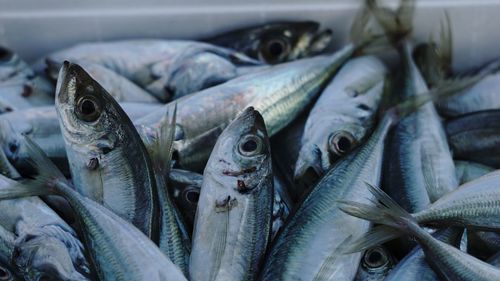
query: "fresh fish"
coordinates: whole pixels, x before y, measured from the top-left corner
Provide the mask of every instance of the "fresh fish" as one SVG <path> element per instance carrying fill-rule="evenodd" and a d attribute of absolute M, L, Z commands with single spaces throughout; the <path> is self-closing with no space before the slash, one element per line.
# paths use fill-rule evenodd
<path fill-rule="evenodd" d="M 54 106 L 44 106 L 0 115 L 0 135 L 2 148 L 9 160 L 22 172 L 29 171 L 31 166 L 27 163 L 28 156 L 27 152 L 23 146 L 22 135 L 27 135 L 39 144 L 52 161 L 63 171 L 65 175 L 69 175 L 69 165 L 67 161 L 64 140 L 60 128 L 56 110 Z M 162 106 L 158 104 L 129 103 L 119 103 L 131 120 L 137 119 Z"/>
<path fill-rule="evenodd" d="M 223 33 L 211 38 L 202 40 L 213 44 L 229 48 L 243 53 L 253 58 L 267 63 L 274 64 L 294 60 L 321 53 L 329 46 L 332 40 L 332 33 L 329 29 L 319 32 L 319 23 L 310 21 L 300 21 L 296 22 L 278 22 L 242 28 Z"/>
<path fill-rule="evenodd" d="M 242 112 L 224 131 L 218 139 L 204 172 L 203 181 L 196 215 L 192 249 L 189 268 L 191 280 L 254 280 L 262 262 L 271 233 L 271 225 L 273 198 L 273 187 L 271 153 L 266 127 L 262 116 L 250 106 Z"/>
<path fill-rule="evenodd" d="M 51 275 L 56 276 L 62 280 L 88 280 L 83 276 L 89 274 L 88 265 L 84 255 L 84 250 L 73 229 L 40 199 L 35 197 L 0 201 L 0 224 L 1 228 L 16 235 L 17 237 L 14 244 L 12 260 L 26 280 L 35 280 L 42 275 Z M 0 175 L 0 191 L 17 183 Z"/>
<path fill-rule="evenodd" d="M 445 126 L 448 139 L 453 154 L 456 159 L 462 159 L 472 161 L 500 169 L 500 146 L 497 144 L 500 143 L 500 110 L 490 110 L 467 114 L 447 121 Z"/>
<path fill-rule="evenodd" d="M 344 255 L 338 250 L 351 235 L 365 233 L 370 227 L 370 223 L 352 219 L 351 217 L 342 213 L 337 207 L 337 200 L 348 198 L 362 198 L 369 195 L 363 182 L 379 182 L 382 165 L 382 160 L 385 137 L 394 120 L 390 113 L 380 124 L 365 144 L 356 149 L 341 160 L 323 177 L 304 199 L 290 217 L 287 223 L 275 239 L 268 254 L 261 273 L 261 280 L 354 280 L 361 258 L 361 254 Z"/>
<path fill-rule="evenodd" d="M 53 97 L 47 94 L 41 92 L 35 87 L 31 81 L 21 81 L 14 79 L 14 81 L 10 80 L 5 82 L 0 82 L 0 113 L 4 113 L 8 112 L 15 111 L 53 104 Z"/>
<path fill-rule="evenodd" d="M 248 106 L 253 106 L 261 113 L 265 121 L 269 136 L 272 136 L 292 122 L 311 103 L 327 82 L 361 45 L 363 35 L 358 35 L 360 27 L 352 30 L 357 38 L 350 44 L 330 56 L 319 56 L 286 63 L 267 68 L 261 71 L 244 75 L 220 85 L 184 97 L 176 101 L 178 107 L 176 135 L 174 146 L 174 158 L 181 168 L 196 171 L 201 171 L 217 137 L 225 126 L 239 113 Z M 142 131 L 143 139 L 158 127 L 159 122 L 167 110 L 171 110 L 174 104 L 170 103 L 162 109 L 140 119 L 134 124 L 145 127 Z"/>
<path fill-rule="evenodd" d="M 300 152 L 296 163 L 294 176 L 296 180 L 305 182 L 306 186 L 313 183 L 322 176 L 341 157 L 350 152 L 362 142 L 374 125 L 374 120 L 384 87 L 384 81 L 387 70 L 383 63 L 371 55 L 352 59 L 345 64 L 322 93 L 311 111 L 305 125 Z"/>
<path fill-rule="evenodd" d="M 447 143 L 444 129 L 433 103 L 429 102 L 399 122 L 392 131 L 389 140 L 387 155 L 384 167 L 384 175 L 391 175 L 384 177 L 384 190 L 409 212 L 416 212 L 421 210 L 458 186 L 453 160 Z M 412 24 L 415 1 L 411 0 L 402 1 L 397 13 L 379 6 L 376 1 L 370 0 L 369 5 L 376 18 L 386 31 L 389 37 L 393 37 L 401 58 L 401 83 L 395 90 L 399 97 L 406 99 L 420 95 L 429 91 L 425 81 L 412 58 L 412 47 L 407 36 L 412 29 Z"/>
<path fill-rule="evenodd" d="M 147 151 L 141 139 L 129 118 L 114 99 L 78 65 L 65 62 L 61 69 L 56 92 L 56 108 L 70 166 L 72 178 L 76 190 L 85 196 L 102 204 L 136 226 L 155 242 L 158 234 L 155 228 L 158 212 L 157 188 L 152 164 Z"/>
<path fill-rule="evenodd" d="M 415 238 L 422 248 L 429 264 L 443 280 L 500 280 L 500 269 L 467 254 L 454 247 L 435 238 L 424 229 L 419 226 L 419 221 L 415 215 L 411 215 L 401 207 L 386 194 L 376 187 L 370 186 L 370 191 L 375 198 L 369 204 L 350 201 L 344 201 L 339 204 L 341 209 L 345 212 L 351 215 L 380 224 L 382 224 L 352 243 L 346 253 L 356 252 L 371 246 L 375 243 L 379 243 L 381 238 L 386 241 L 388 236 L 393 238 L 399 235 L 408 235 Z M 453 220 L 452 216 L 447 220 Z"/>
<path fill-rule="evenodd" d="M 467 230 L 468 239 L 467 248 L 467 252 L 472 255 L 483 260 L 485 260 L 494 254 L 500 252 L 500 234 L 496 232 L 491 232 L 472 230 Z"/>
<path fill-rule="evenodd" d="M 276 170 L 274 162 L 273 165 L 273 171 L 274 173 L 273 178 L 274 194 L 273 198 L 274 200 L 273 205 L 272 220 L 271 235 L 271 239 L 274 239 L 279 231 L 281 230 L 293 207 L 293 204 L 289 194 L 287 185 L 286 181 L 283 176 L 280 172 Z"/>
<path fill-rule="evenodd" d="M 27 146 L 36 168 L 39 172 L 39 176 L 36 180 L 23 184 L 18 184 L 2 190 L 0 199 L 8 199 L 28 196 L 57 195 L 64 197 L 70 204 L 77 216 L 86 247 L 99 280 L 128 280 L 132 281 L 139 280 L 160 280 L 164 281 L 173 280 L 178 281 L 187 280 L 180 271 L 159 249 L 153 242 L 138 229 L 131 224 L 100 204 L 79 194 L 68 182 L 53 163 L 44 155 L 42 150 L 30 139 L 26 138 Z"/>
<path fill-rule="evenodd" d="M 4 47 L 0 47 L 0 82 L 2 82 L 13 79 L 23 81 L 31 78 L 35 75 L 27 63 L 20 58 L 17 54 L 10 50 Z"/>
<path fill-rule="evenodd" d="M 169 187 L 166 180 L 169 175 L 171 167 L 172 146 L 175 130 L 175 123 L 176 107 L 170 120 L 167 120 L 168 115 L 164 117 L 163 123 L 160 128 L 158 137 L 149 152 L 151 156 L 154 170 L 157 189 L 159 208 L 159 218 L 157 222 L 159 230 L 159 240 L 158 245 L 161 251 L 186 275 L 188 274 L 189 251 L 191 246 L 190 235 L 178 209 L 175 205 L 173 197 L 169 191 Z"/>
<path fill-rule="evenodd" d="M 17 277 L 18 273 L 15 268 L 12 264 L 12 256 L 14 249 L 15 237 L 14 233 L 8 231 L 0 225 L 0 280 L 4 281 L 8 281 L 21 280 L 21 279 Z M 2 51 L 0 48 L 0 52 Z"/>
<path fill-rule="evenodd" d="M 387 276 L 385 280 L 388 281 L 397 281 L 401 280 L 414 281 L 439 281 L 440 279 L 425 259 L 425 255 L 423 249 L 419 246 L 417 246 L 398 263 Z M 448 228 L 439 230 L 432 234 L 436 238 L 441 241 L 454 246 L 455 248 L 459 246 L 461 237 L 463 233 L 463 229 L 459 228 Z"/>
<path fill-rule="evenodd" d="M 382 246 L 376 246 L 372 248 L 367 250 L 366 250 L 362 257 L 360 267 L 359 265 L 358 271 L 354 280 L 357 281 L 379 281 L 386 280 L 386 276 L 390 273 L 395 265 L 396 261 L 386 247 Z"/>
<path fill-rule="evenodd" d="M 454 161 L 456 170 L 457 177 L 462 185 L 463 184 L 466 183 L 489 173 L 496 169 L 478 163 L 466 161 Z"/>
<path fill-rule="evenodd" d="M 182 215 L 190 232 L 192 232 L 192 226 L 193 226 L 201 188 L 202 185 L 203 175 L 189 171 L 177 169 L 171 169 L 169 176 L 169 180 L 173 190 L 172 194 L 176 204 L 181 212 Z"/>
<path fill-rule="evenodd" d="M 487 260 L 488 263 L 496 267 L 500 267 L 500 252 L 498 252 L 498 253 L 494 255 Z"/>
<path fill-rule="evenodd" d="M 98 64 L 130 80 L 138 86 L 146 89 L 157 98 L 162 101 L 172 99 L 213 86 L 231 79 L 237 76 L 239 66 L 260 65 L 260 63 L 232 50 L 227 49 L 200 42 L 176 40 L 152 40 L 130 40 L 106 42 L 99 42 L 82 44 L 48 55 L 43 62 L 38 62 L 38 70 L 44 68 L 51 78 L 56 79 L 58 71 L 65 60 L 84 63 Z M 95 75 L 94 79 L 99 82 L 104 81 L 105 77 Z M 109 85 L 110 88 L 118 87 Z"/>

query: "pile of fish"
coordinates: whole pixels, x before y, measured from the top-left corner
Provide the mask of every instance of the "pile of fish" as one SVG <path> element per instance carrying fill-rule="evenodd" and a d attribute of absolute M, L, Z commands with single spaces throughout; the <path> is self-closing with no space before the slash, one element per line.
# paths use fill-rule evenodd
<path fill-rule="evenodd" d="M 451 18 L 444 15 L 439 38 L 417 43 L 411 35 L 415 2 L 402 0 L 398 9 L 389 9 L 372 0 L 367 0 L 360 8 L 352 26 L 350 43 L 332 51 L 333 33 L 314 22 L 281 22 L 240 29 L 197 41 L 151 39 L 85 43 L 49 54 L 30 66 L 6 47 L 0 50 L 0 280 L 231 280 L 500 280 L 500 171 L 500 99 L 495 92 L 500 87 L 499 60 L 463 73 L 452 72 Z M 399 60 L 387 63 L 387 53 L 398 54 Z"/>

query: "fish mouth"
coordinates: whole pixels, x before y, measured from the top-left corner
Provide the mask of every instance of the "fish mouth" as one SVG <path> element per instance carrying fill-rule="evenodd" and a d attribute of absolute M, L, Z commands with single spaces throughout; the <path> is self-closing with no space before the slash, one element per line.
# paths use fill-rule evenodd
<path fill-rule="evenodd" d="M 321 156 L 322 154 L 320 149 L 315 145 L 304 147 L 300 152 L 295 166 L 294 175 L 294 180 L 296 185 L 307 188 L 313 185 L 323 176 L 324 172 L 321 163 Z"/>
<path fill-rule="evenodd" d="M 248 107 L 244 110 L 240 114 L 232 123 L 233 124 L 237 124 L 234 126 L 240 126 L 242 121 L 245 124 L 247 124 L 253 128 L 253 130 L 263 132 L 266 136 L 267 139 L 267 132 L 264 120 L 262 116 L 259 111 L 255 110 L 254 107 L 250 106 L 251 107 Z"/>
<path fill-rule="evenodd" d="M 68 103 L 69 100 L 70 90 L 75 90 L 76 79 L 73 74 L 72 76 L 70 71 L 71 63 L 65 60 L 61 68 L 60 68 L 57 80 L 56 93 L 56 103 L 61 104 Z"/>

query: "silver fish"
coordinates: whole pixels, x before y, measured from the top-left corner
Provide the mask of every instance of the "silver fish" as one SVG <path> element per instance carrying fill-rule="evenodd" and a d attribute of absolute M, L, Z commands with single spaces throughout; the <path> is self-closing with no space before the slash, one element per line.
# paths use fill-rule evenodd
<path fill-rule="evenodd" d="M 11 262 L 12 260 L 12 256 L 14 249 L 15 238 L 15 234 L 7 230 L 0 225 L 0 280 L 4 281 L 8 281 L 21 280 L 21 279 L 17 277 L 18 273 L 15 268 Z"/>
<path fill-rule="evenodd" d="M 369 249 L 364 252 L 358 271 L 354 280 L 357 281 L 379 281 L 386 280 L 387 275 L 391 272 L 396 262 L 395 258 L 393 257 L 386 247 L 382 246 L 376 246 Z"/>
<path fill-rule="evenodd" d="M 384 81 L 387 70 L 383 63 L 374 56 L 365 56 L 349 60 L 339 71 L 320 96 L 312 109 L 306 122 L 302 139 L 302 146 L 295 167 L 295 179 L 312 183 L 318 179 L 341 157 L 356 148 L 371 130 L 374 124 L 374 120 L 384 87 Z M 303 177 L 314 177 L 308 180 Z"/>
<path fill-rule="evenodd" d="M 218 139 L 204 172 L 203 181 L 196 215 L 192 249 L 189 268 L 191 280 L 254 280 L 264 256 L 267 245 L 270 239 L 273 197 L 273 190 L 272 167 L 269 142 L 263 118 L 257 111 L 250 107 L 242 112 L 224 131 Z"/>
<path fill-rule="evenodd" d="M 75 187 L 81 194 L 101 203 L 137 227 L 153 240 L 157 239 L 157 234 L 155 222 L 158 214 L 157 187 L 151 161 L 144 145 L 133 125 L 116 101 L 94 80 L 78 65 L 65 62 L 61 69 L 56 92 L 56 108 L 70 166 L 72 178 Z"/>
<path fill-rule="evenodd" d="M 460 184 L 466 183 L 489 173 L 495 170 L 494 168 L 484 165 L 477 163 L 466 161 L 461 161 L 455 160 L 455 165 L 457 177 L 459 180 Z"/>
<path fill-rule="evenodd" d="M 165 101 L 203 89 L 236 77 L 238 66 L 260 65 L 260 63 L 232 50 L 227 49 L 200 42 L 176 40 L 129 40 L 80 44 L 70 48 L 56 52 L 47 56 L 44 61 L 38 63 L 38 70 L 45 67 L 52 79 L 57 79 L 57 72 L 65 60 L 97 64 L 101 65 L 130 80 L 141 87 L 147 89 L 161 101 Z M 100 77 L 93 77 L 99 82 L 104 80 Z"/>
<path fill-rule="evenodd" d="M 153 242 L 138 229 L 131 224 L 100 204 L 79 194 L 50 161 L 39 147 L 27 137 L 26 139 L 27 145 L 35 167 L 39 172 L 39 176 L 36 180 L 23 184 L 16 184 L 0 191 L 0 199 L 8 199 L 27 196 L 56 195 L 64 197 L 69 203 L 75 212 L 82 230 L 83 240 L 95 267 L 94 268 L 99 280 L 160 280 L 164 281 L 173 280 L 178 281 L 187 280 L 180 271 L 159 249 Z"/>
<path fill-rule="evenodd" d="M 191 233 L 193 226 L 202 183 L 203 175 L 189 171 L 177 169 L 171 169 L 169 176 L 169 181 L 173 190 L 172 192 L 175 202 L 182 214 Z"/>
<path fill-rule="evenodd" d="M 370 191 L 375 198 L 368 204 L 351 201 L 344 201 L 340 203 L 340 208 L 345 212 L 354 216 L 383 225 L 375 228 L 352 243 L 347 253 L 358 251 L 370 246 L 375 242 L 379 243 L 381 238 L 389 240 L 400 235 L 408 235 L 414 237 L 421 246 L 425 254 L 426 259 L 439 276 L 444 280 L 500 280 L 500 269 L 478 259 L 446 243 L 442 242 L 435 238 L 424 229 L 419 226 L 418 219 L 413 215 L 411 215 L 394 201 L 386 194 L 376 187 L 370 186 Z M 388 236 L 392 238 L 387 239 Z"/>

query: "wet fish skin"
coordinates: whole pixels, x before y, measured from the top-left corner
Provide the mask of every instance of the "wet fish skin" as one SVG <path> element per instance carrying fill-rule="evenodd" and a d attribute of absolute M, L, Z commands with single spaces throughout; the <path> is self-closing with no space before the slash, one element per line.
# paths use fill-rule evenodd
<path fill-rule="evenodd" d="M 148 236 L 155 240 L 158 234 L 154 222 L 158 214 L 157 188 L 151 160 L 145 147 L 133 124 L 118 104 L 110 95 L 77 64 L 65 62 L 60 72 L 56 94 L 56 108 L 70 166 L 73 183 L 77 191 L 95 201 L 104 205 L 136 226 Z"/>
<path fill-rule="evenodd" d="M 500 148 L 497 144 L 499 140 L 500 132 L 499 119 L 500 121 L 500 110 L 491 110 L 487 111 L 483 111 L 467 114 L 448 120 L 445 125 L 447 137 L 455 158 L 467 160 L 476 162 L 496 168 L 500 167 L 500 158 L 496 156 Z"/>
<path fill-rule="evenodd" d="M 472 255 L 483 260 L 485 260 L 496 253 L 500 252 L 500 235 L 495 232 L 478 231 L 472 230 L 468 230 L 467 233 L 467 252 Z"/>
<path fill-rule="evenodd" d="M 66 60 L 98 64 L 103 66 L 132 81 L 139 86 L 146 89 L 157 98 L 162 101 L 167 101 L 193 91 L 198 91 L 204 88 L 192 89 L 193 84 L 203 87 L 208 87 L 235 77 L 238 66 L 260 65 L 260 63 L 235 51 L 201 42 L 182 40 L 166 40 L 144 39 L 142 40 L 128 40 L 80 44 L 70 48 L 48 55 L 44 61 L 39 62 L 37 67 L 38 71 L 45 70 L 52 78 L 56 79 L 58 71 L 62 64 Z M 217 72 L 210 75 L 204 72 L 208 70 Z M 101 77 L 94 77 L 97 81 L 101 81 Z M 200 81 L 202 77 L 206 81 Z"/>
<path fill-rule="evenodd" d="M 321 177 L 339 158 L 348 153 L 358 146 L 371 130 L 374 124 L 374 118 L 383 93 L 385 75 L 387 70 L 383 63 L 374 56 L 365 56 L 349 60 L 339 71 L 317 100 L 308 117 L 305 126 L 301 142 L 301 147 L 295 167 L 294 177 L 296 181 L 313 182 Z M 317 175 L 315 179 L 304 179 L 313 174 Z"/>
<path fill-rule="evenodd" d="M 189 171 L 177 169 L 172 169 L 168 178 L 173 190 L 172 194 L 176 204 L 181 212 L 185 220 L 189 230 L 192 232 L 198 202 L 203 179 L 203 175 Z"/>
<path fill-rule="evenodd" d="M 272 167 L 269 142 L 263 118 L 257 111 L 250 107 L 242 112 L 224 131 L 219 138 L 205 169 L 195 222 L 193 237 L 193 245 L 190 261 L 190 274 L 191 280 L 254 280 L 270 238 L 273 197 L 273 190 Z"/>
<path fill-rule="evenodd" d="M 393 268 L 396 264 L 396 261 L 387 248 L 383 246 L 376 246 L 372 248 L 367 250 L 363 255 L 360 266 L 358 267 L 358 271 L 354 280 L 357 281 L 379 281 L 386 280 L 386 276 L 391 272 Z"/>
<path fill-rule="evenodd" d="M 328 80 L 345 61 L 353 54 L 355 47 L 351 44 L 330 56 L 310 58 L 273 66 L 262 71 L 241 76 L 228 82 L 184 97 L 176 100 L 178 109 L 177 116 L 176 140 L 174 144 L 174 159 L 177 154 L 180 168 L 196 171 L 207 158 L 212 147 L 211 143 L 200 141 L 207 133 L 213 141 L 215 135 L 239 113 L 248 106 L 254 106 L 262 115 L 266 123 L 266 127 L 271 137 L 294 120 L 317 95 Z M 173 110 L 174 103 L 169 103 L 162 109 L 154 112 L 136 121 L 136 126 L 146 126 L 145 132 L 156 130 L 159 126 L 159 122 L 167 110 Z M 187 145 L 193 142 L 206 144 L 197 146 Z M 184 150 L 191 151 L 185 154 Z M 197 155 L 203 155 L 203 159 Z M 191 161 L 193 157 L 197 161 Z M 190 161 L 185 161 L 188 157 Z"/>
<path fill-rule="evenodd" d="M 363 198 L 369 195 L 364 182 L 379 182 L 381 174 L 383 150 L 385 138 L 394 120 L 388 115 L 380 124 L 364 145 L 360 146 L 337 163 L 317 184 L 305 197 L 273 242 L 261 272 L 261 280 L 352 280 L 355 276 L 358 268 L 352 265 L 358 265 L 362 254 L 354 254 L 344 255 L 341 249 L 346 240 L 353 235 L 363 233 L 371 227 L 370 223 L 358 220 L 354 220 L 349 216 L 343 214 L 337 207 L 337 200 L 348 198 Z"/>
<path fill-rule="evenodd" d="M 11 262 L 12 258 L 12 254 L 14 250 L 15 240 L 15 234 L 7 230 L 0 225 L 0 275 L 5 281 L 9 281 L 22 280 L 18 277 L 18 273 L 15 268 L 15 266 Z"/>
<path fill-rule="evenodd" d="M 258 59 L 264 62 L 273 64 L 280 63 L 305 57 L 314 54 L 320 53 L 328 47 L 332 39 L 330 30 L 319 32 L 319 24 L 315 22 L 309 21 L 287 22 L 283 22 L 267 23 L 263 25 L 251 26 L 229 31 L 203 40 L 213 44 L 230 48 L 246 54 L 254 59 Z"/>
<path fill-rule="evenodd" d="M 457 177 L 459 180 L 460 184 L 464 184 L 470 181 L 474 180 L 495 170 L 494 168 L 474 162 L 466 161 L 454 160 L 455 165 Z"/>

